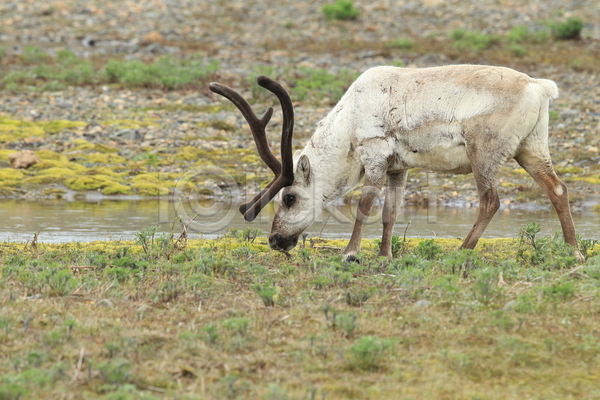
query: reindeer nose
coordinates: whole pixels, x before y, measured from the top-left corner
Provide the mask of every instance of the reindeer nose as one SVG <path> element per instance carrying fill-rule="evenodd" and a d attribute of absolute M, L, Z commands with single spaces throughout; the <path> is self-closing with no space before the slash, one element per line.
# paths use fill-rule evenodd
<path fill-rule="evenodd" d="M 292 249 L 296 246 L 298 240 L 298 236 L 290 236 L 286 237 L 279 233 L 273 233 L 269 238 L 269 243 L 270 247 L 274 250 L 281 250 L 288 251 Z"/>

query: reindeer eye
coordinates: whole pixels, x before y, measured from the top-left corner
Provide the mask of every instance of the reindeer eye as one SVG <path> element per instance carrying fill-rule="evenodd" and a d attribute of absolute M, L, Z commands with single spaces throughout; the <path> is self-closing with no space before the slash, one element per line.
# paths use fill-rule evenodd
<path fill-rule="evenodd" d="M 285 206 L 289 208 L 290 207 L 294 204 L 296 200 L 296 196 L 292 194 L 286 194 L 283 198 L 283 202 Z"/>

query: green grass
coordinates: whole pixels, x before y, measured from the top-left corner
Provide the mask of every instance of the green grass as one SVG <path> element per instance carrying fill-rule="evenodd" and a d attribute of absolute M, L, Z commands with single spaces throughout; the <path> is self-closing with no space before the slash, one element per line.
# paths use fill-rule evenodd
<path fill-rule="evenodd" d="M 579 39 L 581 36 L 581 31 L 583 28 L 583 20 L 579 18 L 574 17 L 570 17 L 565 21 L 552 21 L 548 23 L 548 24 L 553 35 L 556 39 L 563 40 L 568 40 Z"/>
<path fill-rule="evenodd" d="M 342 246 L 344 241 L 327 241 L 322 248 L 300 248 L 287 255 L 269 250 L 266 237 L 249 237 L 250 231 L 233 231 L 217 240 L 189 239 L 145 229 L 138 234 L 135 242 L 0 244 L 0 342 L 3 348 L 0 364 L 0 398 L 202 399 L 207 398 L 250 399 L 396 399 L 400 398 L 505 399 L 590 398 L 599 397 L 600 345 L 597 312 L 600 305 L 600 248 L 587 248 L 588 261 L 580 266 L 570 262 L 569 255 L 553 248 L 565 248 L 557 237 L 538 238 L 535 225 L 527 225 L 520 239 L 482 240 L 476 251 L 457 251 L 459 240 L 404 240 L 395 261 L 376 259 L 377 242 L 364 240 L 360 263 L 342 263 L 339 251 L 329 249 Z M 545 257 L 531 256 L 537 250 Z"/>
<path fill-rule="evenodd" d="M 335 2 L 326 4 L 322 7 L 322 11 L 325 16 L 328 20 L 354 20 L 359 16 L 359 12 L 356 8 L 353 1 L 349 0 L 336 0 Z"/>
<path fill-rule="evenodd" d="M 5 73 L 0 73 L 0 87 L 13 91 L 25 88 L 32 88 L 43 91 L 63 90 L 66 86 L 77 85 L 100 85 L 115 84 L 121 87 L 134 88 L 156 88 L 170 90 L 186 87 L 204 86 L 207 80 L 215 75 L 221 67 L 217 60 L 210 60 L 198 57 L 181 57 L 165 56 L 148 63 L 138 60 L 125 60 L 114 58 L 106 60 L 95 61 L 79 57 L 68 50 L 58 51 L 55 56 L 51 56 L 40 49 L 35 47 L 26 47 L 23 52 L 15 62 L 12 68 L 7 68 Z"/>
<path fill-rule="evenodd" d="M 410 50 L 414 48 L 415 47 L 415 43 L 412 39 L 408 38 L 398 38 L 400 39 L 395 39 L 390 41 L 386 43 L 386 47 L 391 48 L 395 48 L 403 50 Z"/>
<path fill-rule="evenodd" d="M 467 31 L 462 27 L 451 32 L 451 37 L 454 42 L 453 46 L 461 51 L 479 52 L 487 49 L 501 40 L 498 36 L 475 32 L 471 32 Z"/>

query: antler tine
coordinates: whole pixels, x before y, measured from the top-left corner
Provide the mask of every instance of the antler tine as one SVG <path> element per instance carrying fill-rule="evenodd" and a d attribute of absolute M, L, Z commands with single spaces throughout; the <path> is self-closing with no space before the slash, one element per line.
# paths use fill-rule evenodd
<path fill-rule="evenodd" d="M 269 148 L 266 137 L 265 129 L 273 114 L 273 109 L 271 106 L 260 120 L 253 111 L 245 99 L 238 93 L 227 86 L 213 81 L 209 86 L 210 90 L 227 98 L 239 109 L 249 125 L 255 141 L 259 155 L 276 176 L 280 174 L 281 168 L 281 164 L 277 158 L 273 155 Z"/>
<path fill-rule="evenodd" d="M 294 179 L 293 167 L 292 144 L 294 121 L 294 114 L 292 101 L 289 95 L 281 85 L 267 77 L 260 75 L 257 79 L 258 84 L 275 94 L 279 100 L 282 109 L 283 117 L 281 145 L 281 163 L 282 167 L 281 172 L 271 183 L 249 202 L 243 207 L 248 209 L 244 212 L 239 208 L 244 214 L 245 221 L 251 221 L 255 219 L 258 214 L 281 189 L 292 184 Z"/>
<path fill-rule="evenodd" d="M 292 144 L 294 121 L 294 114 L 293 105 L 290 97 L 283 87 L 276 82 L 265 76 L 259 76 L 257 79 L 258 84 L 275 94 L 278 98 L 282 109 L 283 117 L 281 147 L 281 161 L 282 169 L 281 173 L 289 177 L 293 180 L 293 167 Z"/>

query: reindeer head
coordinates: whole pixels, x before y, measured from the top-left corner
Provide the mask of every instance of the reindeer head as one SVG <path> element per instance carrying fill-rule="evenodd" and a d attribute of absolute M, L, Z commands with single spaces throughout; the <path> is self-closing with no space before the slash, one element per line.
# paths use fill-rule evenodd
<path fill-rule="evenodd" d="M 310 163 L 307 156 L 302 156 L 298 159 L 295 173 L 292 152 L 292 142 L 294 119 L 293 105 L 289 96 L 283 87 L 276 82 L 264 76 L 258 76 L 257 83 L 277 96 L 282 107 L 283 117 L 281 145 L 281 162 L 274 156 L 269 147 L 266 137 L 265 129 L 273 113 L 273 107 L 269 108 L 260 120 L 239 93 L 228 87 L 219 83 L 213 83 L 209 85 L 210 90 L 227 98 L 239 109 L 249 125 L 260 156 L 276 176 L 260 193 L 247 203 L 240 205 L 239 209 L 246 221 L 253 221 L 260 212 L 277 194 L 281 192 L 279 206 L 273 221 L 269 242 L 271 248 L 277 250 L 291 250 L 297 243 L 299 235 L 313 223 L 315 215 L 312 196 L 310 196 L 311 178 Z"/>

